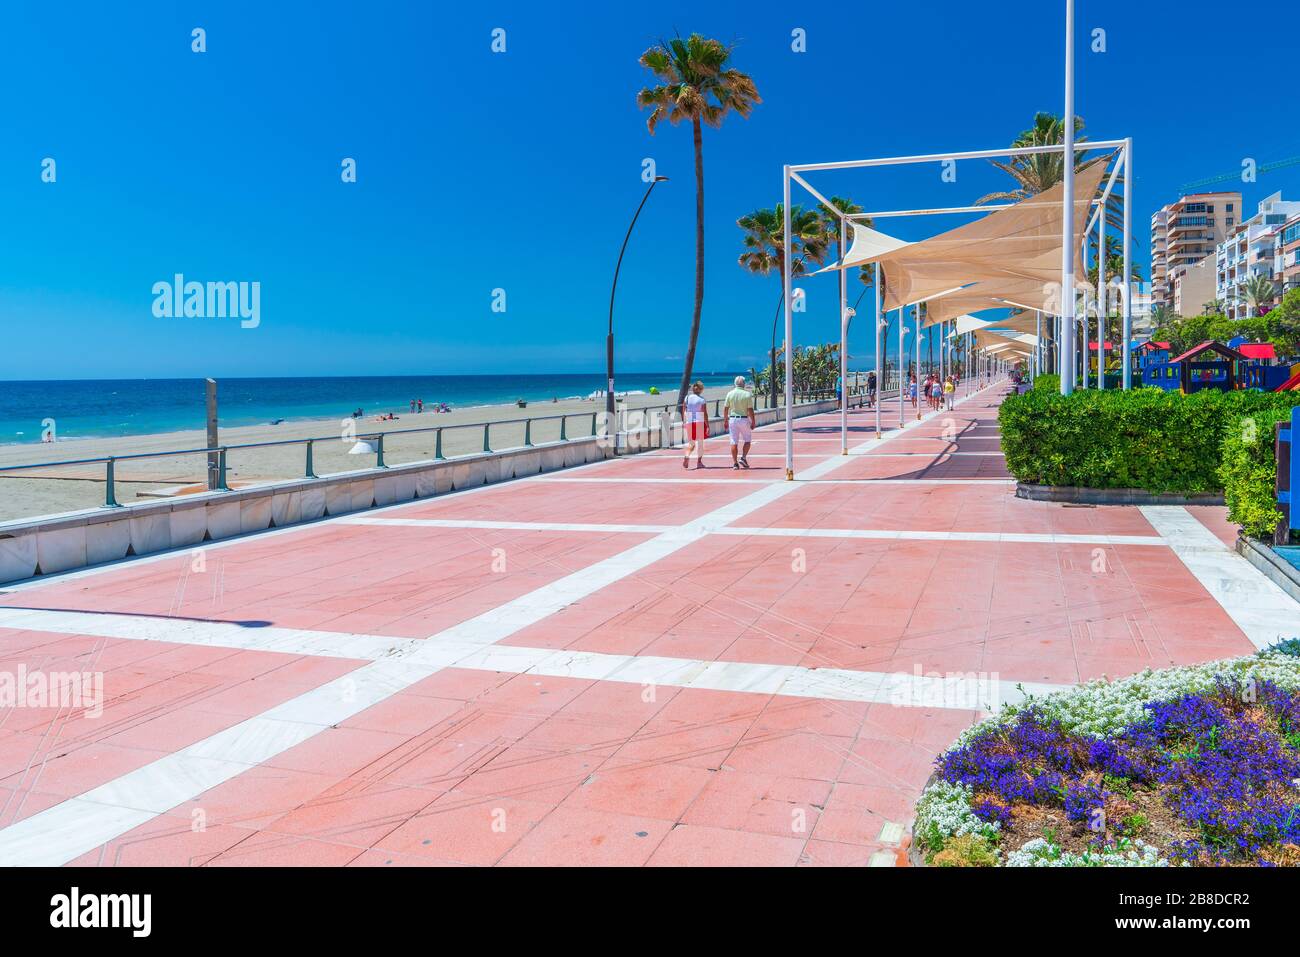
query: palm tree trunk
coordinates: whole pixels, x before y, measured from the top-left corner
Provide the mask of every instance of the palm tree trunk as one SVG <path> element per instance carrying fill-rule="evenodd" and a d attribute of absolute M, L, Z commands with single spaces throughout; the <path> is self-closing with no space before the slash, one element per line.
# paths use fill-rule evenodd
<path fill-rule="evenodd" d="M 677 404 L 679 408 L 684 402 L 690 383 L 700 324 L 704 287 L 704 181 L 702 147 L 702 131 L 699 116 L 692 119 L 695 162 L 696 190 L 696 274 L 694 312 Z"/>
<path fill-rule="evenodd" d="M 776 408 L 777 381 L 776 348 L 778 322 L 781 316 L 785 297 L 784 280 L 784 271 L 781 275 L 781 294 L 773 321 L 770 360 L 770 383 L 769 408 Z"/>

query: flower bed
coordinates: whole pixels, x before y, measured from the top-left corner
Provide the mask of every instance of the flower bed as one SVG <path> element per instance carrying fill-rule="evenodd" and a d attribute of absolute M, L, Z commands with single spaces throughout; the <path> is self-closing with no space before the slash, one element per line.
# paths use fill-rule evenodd
<path fill-rule="evenodd" d="M 1009 708 L 967 730 L 936 762 L 938 770 L 919 801 L 913 834 L 928 864 L 943 866 L 1059 866 L 1300 865 L 1300 657 L 1300 640 L 1292 640 L 1254 656 L 1156 672 L 1149 671 L 1115 682 L 1098 681 Z"/>

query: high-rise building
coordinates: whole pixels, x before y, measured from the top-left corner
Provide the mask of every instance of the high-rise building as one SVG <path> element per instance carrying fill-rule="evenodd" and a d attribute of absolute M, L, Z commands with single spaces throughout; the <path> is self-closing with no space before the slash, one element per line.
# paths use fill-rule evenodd
<path fill-rule="evenodd" d="M 1282 294 L 1294 289 L 1300 288 L 1300 214 L 1288 219 L 1283 226 L 1281 237 L 1282 261 Z"/>
<path fill-rule="evenodd" d="M 1237 223 L 1241 206 L 1241 194 L 1237 192 L 1212 192 L 1190 194 L 1158 210 L 1151 218 L 1152 302 L 1172 307 L 1174 303 L 1173 272 L 1178 267 L 1189 267 L 1214 254 L 1218 244 L 1228 237 Z M 1198 311 L 1201 303 L 1192 303 Z"/>
<path fill-rule="evenodd" d="M 1216 294 L 1226 305 L 1228 318 L 1239 319 L 1252 315 L 1255 308 L 1266 309 L 1279 302 L 1285 281 L 1285 226 L 1300 215 L 1300 202 L 1284 201 L 1279 191 L 1260 202 L 1255 215 L 1237 224 L 1229 236 L 1216 247 Z M 1264 276 L 1275 286 L 1271 299 L 1257 303 L 1247 295 L 1247 283 L 1255 276 Z"/>

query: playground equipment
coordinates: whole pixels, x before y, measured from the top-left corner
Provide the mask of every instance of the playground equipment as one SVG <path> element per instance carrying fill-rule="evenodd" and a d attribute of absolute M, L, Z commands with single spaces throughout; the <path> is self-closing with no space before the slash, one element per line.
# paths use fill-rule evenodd
<path fill-rule="evenodd" d="M 1206 341 L 1176 357 L 1163 361 L 1147 361 L 1142 368 L 1142 385 L 1160 388 L 1168 391 L 1179 390 L 1188 395 L 1206 388 L 1229 390 L 1243 387 L 1241 369 L 1249 360 L 1244 354 L 1217 341 Z M 1193 361 L 1208 351 L 1222 357 L 1216 360 Z"/>

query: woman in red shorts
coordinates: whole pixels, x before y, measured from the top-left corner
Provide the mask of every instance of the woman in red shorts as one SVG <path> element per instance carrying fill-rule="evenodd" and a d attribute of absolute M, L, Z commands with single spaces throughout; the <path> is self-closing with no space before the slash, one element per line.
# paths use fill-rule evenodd
<path fill-rule="evenodd" d="M 683 468 L 688 468 L 692 450 L 697 452 L 696 468 L 704 468 L 703 457 L 704 441 L 708 434 L 708 422 L 707 401 L 703 396 L 704 386 L 701 381 L 696 381 L 692 386 L 682 405 L 682 412 L 686 441 L 685 456 L 683 460 Z"/>

